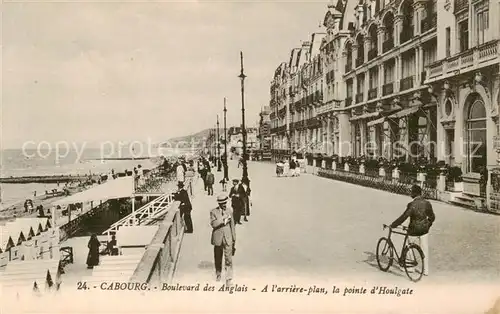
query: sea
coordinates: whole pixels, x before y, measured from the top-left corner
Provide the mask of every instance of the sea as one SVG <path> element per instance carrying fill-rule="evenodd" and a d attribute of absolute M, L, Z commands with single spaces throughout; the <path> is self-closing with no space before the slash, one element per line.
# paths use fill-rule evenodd
<path fill-rule="evenodd" d="M 75 175 L 98 174 L 110 173 L 113 168 L 115 172 L 122 172 L 125 170 L 131 170 L 139 165 L 146 169 L 153 167 L 156 162 L 152 159 L 136 159 L 150 157 L 151 158 L 158 157 L 158 154 L 152 155 L 138 155 L 133 152 L 125 150 L 111 154 L 107 153 L 105 159 L 102 158 L 101 149 L 87 148 L 81 151 L 71 150 L 60 153 L 48 150 L 8 149 L 1 150 L 0 177 L 11 177 L 39 175 L 49 175 L 70 174 Z M 42 184 L 38 183 L 18 184 L 7 184 L 0 184 L 1 192 L 0 210 L 21 202 L 28 198 L 32 198 L 36 190 L 37 195 L 43 194 L 48 190 L 58 188 L 57 184 Z M 166 156 L 179 155 L 184 155 L 189 152 L 169 151 L 162 151 L 160 155 Z M 123 159 L 123 158 L 136 158 L 135 160 Z M 112 158 L 122 158 L 118 160 Z"/>

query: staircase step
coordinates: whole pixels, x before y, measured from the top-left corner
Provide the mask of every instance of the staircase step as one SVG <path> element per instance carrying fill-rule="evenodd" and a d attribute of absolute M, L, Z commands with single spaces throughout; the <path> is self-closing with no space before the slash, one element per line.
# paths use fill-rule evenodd
<path fill-rule="evenodd" d="M 100 265 L 105 264 L 113 263 L 128 262 L 139 261 L 142 257 L 142 255 L 139 255 L 136 254 L 132 255 L 122 255 L 112 256 L 108 256 L 101 258 L 100 263 Z"/>
<path fill-rule="evenodd" d="M 140 262 L 140 259 L 128 259 L 130 260 L 126 260 L 110 261 L 102 262 L 97 266 L 100 267 L 107 267 L 112 266 L 110 267 L 116 266 L 134 264 L 136 264 Z"/>
<path fill-rule="evenodd" d="M 458 198 L 454 198 L 456 199 L 449 201 L 452 203 L 460 206 L 464 206 L 468 208 L 475 208 L 476 206 L 474 202 L 474 201 L 463 200 Z"/>
<path fill-rule="evenodd" d="M 134 268 L 140 263 L 138 262 L 135 263 L 117 264 L 101 265 L 94 267 L 94 270 L 98 270 L 96 269 L 110 271 L 117 270 L 121 270 Z"/>

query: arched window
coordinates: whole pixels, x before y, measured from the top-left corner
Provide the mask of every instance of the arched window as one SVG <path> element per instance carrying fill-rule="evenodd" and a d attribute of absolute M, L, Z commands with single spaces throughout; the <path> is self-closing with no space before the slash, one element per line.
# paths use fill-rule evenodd
<path fill-rule="evenodd" d="M 486 136 L 487 132 L 486 109 L 483 100 L 476 99 L 470 106 L 468 111 L 467 118 L 467 171 L 479 173 L 486 165 L 487 140 Z"/>

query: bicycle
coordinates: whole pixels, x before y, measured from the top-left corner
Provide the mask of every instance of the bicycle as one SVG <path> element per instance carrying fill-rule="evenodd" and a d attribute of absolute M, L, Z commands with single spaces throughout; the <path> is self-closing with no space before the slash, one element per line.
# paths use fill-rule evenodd
<path fill-rule="evenodd" d="M 387 272 L 395 260 L 400 267 L 404 268 L 406 275 L 414 282 L 420 281 L 424 273 L 424 266 L 423 262 L 425 257 L 423 252 L 419 245 L 408 241 L 409 236 L 407 232 L 408 228 L 403 226 L 400 228 L 405 232 L 396 231 L 397 228 L 392 228 L 384 224 L 383 229 L 389 228 L 389 232 L 388 237 L 381 237 L 377 243 L 376 256 L 378 267 L 383 271 Z M 399 255 L 391 239 L 392 233 L 404 235 L 405 237 L 401 251 L 401 258 Z M 388 259 L 386 262 L 384 258 Z"/>

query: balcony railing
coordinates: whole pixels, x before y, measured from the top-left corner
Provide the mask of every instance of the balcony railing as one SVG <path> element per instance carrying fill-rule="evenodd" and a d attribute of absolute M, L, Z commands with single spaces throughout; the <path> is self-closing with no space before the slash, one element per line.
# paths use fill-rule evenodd
<path fill-rule="evenodd" d="M 437 13 L 435 13 L 433 14 L 427 18 L 421 21 L 421 33 L 424 33 L 436 27 L 437 25 Z"/>
<path fill-rule="evenodd" d="M 347 73 L 351 71 L 352 69 L 352 59 L 348 59 L 345 66 L 345 73 Z"/>
<path fill-rule="evenodd" d="M 364 98 L 364 94 L 362 93 L 357 93 L 355 98 L 356 100 L 356 104 L 363 102 Z"/>
<path fill-rule="evenodd" d="M 334 100 L 334 101 L 327 104 L 323 104 L 322 106 L 318 108 L 317 113 L 318 115 L 329 112 L 336 108 L 340 108 L 340 101 L 336 100 Z"/>
<path fill-rule="evenodd" d="M 311 118 L 307 120 L 306 121 L 307 127 L 310 128 L 316 128 L 320 126 L 320 121 L 316 118 Z"/>
<path fill-rule="evenodd" d="M 469 6 L 469 0 L 455 0 L 454 3 L 454 13 L 457 13 L 462 11 L 463 10 L 467 9 Z"/>
<path fill-rule="evenodd" d="M 394 40 L 391 36 L 390 38 L 383 42 L 383 53 L 384 53 L 394 48 Z"/>
<path fill-rule="evenodd" d="M 364 62 L 364 58 L 362 57 L 358 58 L 357 58 L 355 62 L 356 66 L 357 67 L 361 66 Z"/>
<path fill-rule="evenodd" d="M 382 92 L 383 96 L 385 96 L 393 94 L 394 90 L 394 82 L 390 82 L 383 85 L 383 89 Z"/>
<path fill-rule="evenodd" d="M 372 60 L 373 59 L 378 55 L 378 51 L 377 48 L 374 48 L 368 51 L 368 61 Z"/>
<path fill-rule="evenodd" d="M 373 88 L 369 89 L 368 94 L 368 100 L 372 100 L 378 97 L 377 96 L 378 90 L 376 86 L 375 88 Z"/>
<path fill-rule="evenodd" d="M 283 125 L 276 128 L 276 133 L 284 133 L 286 130 L 286 125 Z"/>
<path fill-rule="evenodd" d="M 348 107 L 352 105 L 352 97 L 347 97 L 345 100 L 345 107 Z"/>
<path fill-rule="evenodd" d="M 400 82 L 400 91 L 402 91 L 410 89 L 414 87 L 414 81 L 415 77 L 414 75 L 403 78 Z"/>
<path fill-rule="evenodd" d="M 402 44 L 408 41 L 414 37 L 414 28 L 412 27 L 405 27 L 407 28 L 403 28 L 403 30 L 400 35 L 400 43 Z"/>
<path fill-rule="evenodd" d="M 456 75 L 457 71 L 464 72 L 481 67 L 481 64 L 499 58 L 500 46 L 500 40 L 497 39 L 476 47 L 432 64 L 427 67 L 427 78 L 432 79 L 444 75 L 450 74 Z"/>

